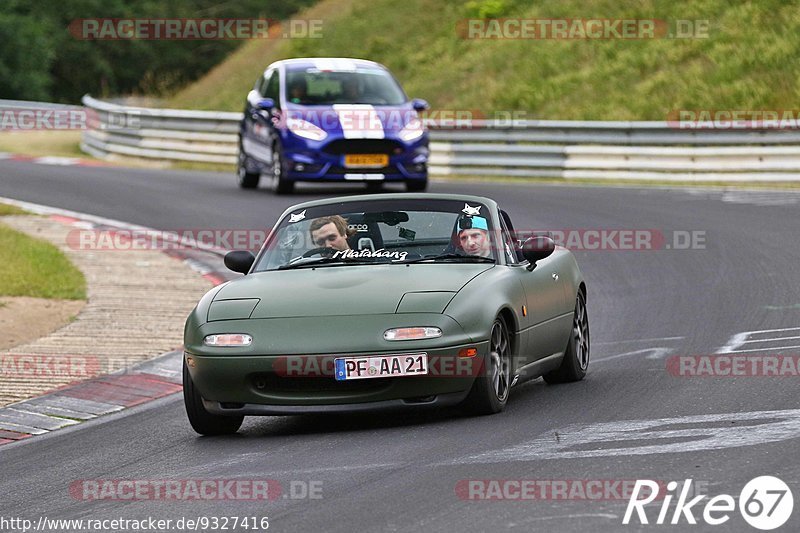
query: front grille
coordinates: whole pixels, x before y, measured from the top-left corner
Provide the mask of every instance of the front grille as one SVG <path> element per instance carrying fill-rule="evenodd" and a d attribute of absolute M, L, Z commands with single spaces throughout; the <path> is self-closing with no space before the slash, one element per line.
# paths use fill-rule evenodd
<path fill-rule="evenodd" d="M 337 381 L 333 376 L 291 377 L 280 376 L 273 373 L 265 373 L 252 376 L 252 386 L 256 392 L 268 394 L 272 392 L 284 393 L 319 392 L 335 392 L 348 393 L 373 392 L 386 387 L 390 384 L 390 378 L 380 378 L 344 381 Z"/>
<path fill-rule="evenodd" d="M 385 154 L 389 155 L 403 152 L 403 145 L 397 141 L 385 139 L 339 139 L 329 143 L 322 148 L 323 152 L 334 155 L 355 154 Z"/>

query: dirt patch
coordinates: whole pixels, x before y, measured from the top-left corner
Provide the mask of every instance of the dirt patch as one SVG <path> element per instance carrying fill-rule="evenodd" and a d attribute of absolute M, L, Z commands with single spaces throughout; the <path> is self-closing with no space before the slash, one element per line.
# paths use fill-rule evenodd
<path fill-rule="evenodd" d="M 71 322 L 87 303 L 81 300 L 63 300 L 22 297 L 0 297 L 0 329 L 3 333 L 0 337 L 0 350 L 5 350 L 17 345 L 37 339 L 50 333 Z"/>

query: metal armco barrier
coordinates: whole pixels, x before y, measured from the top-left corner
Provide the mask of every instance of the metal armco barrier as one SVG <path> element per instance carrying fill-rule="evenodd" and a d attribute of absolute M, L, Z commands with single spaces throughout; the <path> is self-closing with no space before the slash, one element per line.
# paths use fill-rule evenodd
<path fill-rule="evenodd" d="M 800 131 L 769 129 L 681 129 L 667 122 L 555 121 L 523 121 L 505 122 L 478 120 L 454 128 L 428 123 L 431 133 L 431 154 L 429 169 L 431 175 L 466 175 L 487 176 L 633 179 L 689 181 L 800 181 Z M 100 158 L 123 156 L 148 159 L 235 164 L 240 113 L 128 107 L 104 102 L 86 95 L 82 103 L 95 120 L 90 121 L 92 127 L 84 132 L 81 147 L 86 152 Z"/>

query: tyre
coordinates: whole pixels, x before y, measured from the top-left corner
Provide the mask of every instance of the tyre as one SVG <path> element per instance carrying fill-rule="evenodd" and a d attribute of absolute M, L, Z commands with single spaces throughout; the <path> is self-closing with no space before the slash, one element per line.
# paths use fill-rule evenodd
<path fill-rule="evenodd" d="M 562 362 L 559 368 L 544 375 L 544 380 L 549 384 L 561 383 L 578 381 L 584 378 L 588 368 L 590 352 L 590 342 L 588 316 L 583 293 L 579 290 L 577 296 L 572 329 Z"/>
<path fill-rule="evenodd" d="M 427 189 L 428 183 L 428 179 L 426 178 L 421 180 L 412 180 L 406 181 L 406 190 L 409 192 L 423 192 Z"/>
<path fill-rule="evenodd" d="M 498 315 L 492 326 L 489 342 L 489 353 L 485 359 L 483 371 L 475 380 L 472 389 L 464 402 L 464 406 L 470 414 L 479 415 L 494 414 L 504 409 L 508 399 L 510 388 L 511 356 L 511 345 L 508 328 L 503 318 Z"/>
<path fill-rule="evenodd" d="M 273 148 L 272 153 L 272 167 L 273 189 L 276 194 L 291 194 L 294 189 L 294 182 L 286 179 L 286 168 L 280 145 L 276 143 Z"/>
<path fill-rule="evenodd" d="M 213 414 L 208 412 L 203 405 L 201 396 L 194 386 L 185 361 L 183 362 L 183 391 L 185 407 L 189 421 L 193 429 L 198 433 L 202 435 L 223 435 L 236 433 L 239 429 L 244 420 L 244 416 L 225 416 Z"/>
<path fill-rule="evenodd" d="M 239 187 L 245 189 L 254 189 L 258 187 L 260 177 L 260 173 L 249 172 L 247 167 L 248 159 L 244 153 L 240 145 L 238 154 L 237 165 L 237 176 Z"/>

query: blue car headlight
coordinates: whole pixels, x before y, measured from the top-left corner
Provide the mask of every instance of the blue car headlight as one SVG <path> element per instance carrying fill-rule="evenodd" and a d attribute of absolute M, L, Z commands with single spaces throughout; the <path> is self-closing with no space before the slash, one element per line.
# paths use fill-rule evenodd
<path fill-rule="evenodd" d="M 415 118 L 408 122 L 398 135 L 400 139 L 406 142 L 410 142 L 420 138 L 424 134 L 425 130 L 423 123 L 419 119 Z"/>
<path fill-rule="evenodd" d="M 327 134 L 324 130 L 309 122 L 298 118 L 289 118 L 286 122 L 287 128 L 294 134 L 300 137 L 316 141 L 320 141 L 326 138 Z"/>

